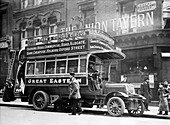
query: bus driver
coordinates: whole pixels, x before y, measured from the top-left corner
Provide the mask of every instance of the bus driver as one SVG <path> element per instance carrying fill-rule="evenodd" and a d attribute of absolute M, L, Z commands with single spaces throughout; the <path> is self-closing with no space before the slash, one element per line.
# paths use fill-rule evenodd
<path fill-rule="evenodd" d="M 100 88 L 98 86 L 97 84 L 99 83 L 97 83 L 98 79 L 97 81 L 99 73 L 98 72 L 96 69 L 95 71 L 94 64 L 90 63 L 89 66 L 88 71 L 89 75 L 88 73 L 89 79 L 89 84 L 92 91 L 94 91 Z"/>

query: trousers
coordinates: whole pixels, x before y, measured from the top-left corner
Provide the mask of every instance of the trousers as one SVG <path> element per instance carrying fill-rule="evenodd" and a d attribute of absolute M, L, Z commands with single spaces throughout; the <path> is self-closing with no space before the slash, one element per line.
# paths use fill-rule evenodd
<path fill-rule="evenodd" d="M 70 100 L 71 102 L 72 114 L 74 114 L 82 112 L 82 110 L 80 104 L 79 99 L 72 99 Z"/>

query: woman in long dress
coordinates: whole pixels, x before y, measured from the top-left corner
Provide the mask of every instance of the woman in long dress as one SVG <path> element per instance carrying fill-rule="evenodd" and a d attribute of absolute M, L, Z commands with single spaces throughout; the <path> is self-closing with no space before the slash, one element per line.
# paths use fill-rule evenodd
<path fill-rule="evenodd" d="M 168 103 L 168 96 L 169 92 L 165 84 L 163 87 L 163 85 L 159 85 L 158 93 L 159 99 L 159 107 L 158 111 L 159 111 L 158 115 L 161 115 L 163 111 L 166 112 L 162 115 L 168 115 L 169 108 Z"/>

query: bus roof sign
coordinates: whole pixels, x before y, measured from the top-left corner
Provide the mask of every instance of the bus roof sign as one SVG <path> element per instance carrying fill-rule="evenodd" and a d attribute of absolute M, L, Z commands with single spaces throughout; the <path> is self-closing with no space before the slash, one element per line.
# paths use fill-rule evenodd
<path fill-rule="evenodd" d="M 109 35 L 102 31 L 98 29 L 92 29 L 86 28 L 88 29 L 82 29 L 74 31 L 70 31 L 61 33 L 54 34 L 53 37 L 49 36 L 48 36 L 49 38 L 39 39 L 39 40 L 35 38 L 28 42 L 27 40 L 28 47 L 27 45 L 26 47 L 26 55 L 27 57 L 31 56 L 35 56 L 53 54 L 74 53 L 75 52 L 93 51 L 100 50 L 115 50 L 115 41 Z M 45 36 L 41 37 L 43 38 Z M 55 36 L 55 40 L 54 38 Z"/>

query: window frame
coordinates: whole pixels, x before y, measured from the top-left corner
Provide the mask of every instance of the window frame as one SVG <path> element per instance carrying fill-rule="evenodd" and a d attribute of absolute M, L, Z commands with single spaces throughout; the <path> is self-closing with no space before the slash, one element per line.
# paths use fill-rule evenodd
<path fill-rule="evenodd" d="M 67 71 L 66 70 L 67 70 L 67 60 L 64 59 L 61 59 L 61 60 L 57 60 L 57 63 L 56 63 L 56 71 L 55 72 L 56 72 L 56 74 L 66 74 Z M 62 61 L 65 61 L 65 68 L 64 68 L 65 72 L 64 73 L 59 71 L 59 73 L 57 72 L 57 69 L 58 69 L 58 63 Z M 63 66 L 64 67 L 64 66 Z M 59 68 L 60 68 L 60 67 Z M 59 70 L 60 70 L 60 69 Z"/>
<path fill-rule="evenodd" d="M 22 28 L 21 31 L 21 39 L 26 39 L 27 37 L 27 30 Z M 23 36 L 24 34 L 24 38 Z"/>
<path fill-rule="evenodd" d="M 87 9 L 81 10 L 83 16 L 84 22 L 85 26 L 86 25 L 90 24 L 95 23 L 96 19 L 95 17 L 92 16 L 95 15 L 95 8 L 93 7 L 89 9 Z M 89 15 L 87 13 L 91 11 L 93 11 L 93 14 Z M 93 23 L 93 18 L 94 18 L 94 22 Z M 86 20 L 91 20 L 89 21 Z"/>
<path fill-rule="evenodd" d="M 34 32 L 34 37 L 42 36 L 41 35 L 41 28 L 39 27 L 35 27 Z M 38 36 L 37 33 L 37 29 L 38 31 Z"/>
<path fill-rule="evenodd" d="M 56 59 L 52 60 L 46 60 L 45 63 L 46 67 L 45 68 L 45 74 L 49 74 L 48 75 L 52 74 L 56 74 Z M 53 73 L 47 73 L 47 63 L 49 62 L 54 62 L 54 66 Z"/>
<path fill-rule="evenodd" d="M 124 1 L 124 2 L 119 2 L 119 13 L 120 15 L 128 14 L 128 13 L 135 13 L 135 1 L 134 0 Z M 126 11 L 124 12 L 123 10 L 124 10 L 124 7 L 127 6 L 127 4 L 132 3 L 133 5 L 132 11 Z M 127 12 L 125 13 L 125 12 Z"/>
<path fill-rule="evenodd" d="M 69 67 L 70 69 L 69 65 L 69 61 L 77 61 L 77 72 L 74 73 L 78 73 L 79 62 L 79 58 L 68 58 L 67 73 L 69 73 Z M 72 65 L 72 67 L 73 67 L 73 66 Z M 73 72 L 74 72 L 74 71 L 73 70 Z"/>
<path fill-rule="evenodd" d="M 37 75 L 42 75 L 45 74 L 46 65 L 46 61 L 45 60 L 43 61 L 35 61 L 35 70 L 34 74 Z M 36 73 L 37 63 L 44 63 L 44 67 L 43 72 L 42 74 L 40 73 Z"/>
<path fill-rule="evenodd" d="M 26 9 L 28 6 L 28 0 L 22 0 L 21 3 L 21 9 Z"/>
<path fill-rule="evenodd" d="M 51 57 L 55 59 L 46 58 L 33 60 L 29 61 L 29 59 L 26 64 L 26 73 L 25 71 L 26 76 L 30 76 L 32 75 L 36 76 L 37 74 L 37 76 L 42 75 L 60 75 L 69 74 L 68 70 L 69 71 L 68 67 L 69 69 L 69 61 L 76 60 L 77 62 L 77 71 L 74 73 L 83 74 L 81 73 L 86 73 L 87 65 L 87 54 L 86 56 L 78 55 L 72 55 L 74 56 L 78 56 L 76 57 L 67 56 Z M 48 62 L 54 62 L 55 66 L 54 67 L 54 72 L 52 73 L 47 73 L 47 66 Z M 59 62 L 62 62 L 60 61 L 65 61 L 65 63 L 64 68 L 65 72 L 57 72 L 57 66 Z M 38 64 L 39 63 L 43 63 L 43 66 L 44 64 L 42 71 L 43 69 L 43 73 L 36 73 L 36 68 Z M 34 65 L 34 73 L 32 74 L 28 74 L 28 65 L 31 63 L 35 64 Z M 79 69 L 81 69 L 81 60 L 85 60 L 85 66 L 84 64 L 85 70 L 83 72 Z"/>
<path fill-rule="evenodd" d="M 30 75 L 28 76 L 33 75 L 35 74 L 35 61 L 28 61 L 26 67 L 26 75 Z M 28 64 L 33 64 L 34 65 L 33 68 L 33 73 L 29 74 L 31 73 L 28 73 Z"/>
<path fill-rule="evenodd" d="M 59 27 L 55 24 L 51 24 L 49 27 L 49 34 L 53 34 L 57 32 L 56 29 Z M 52 33 L 51 31 L 52 27 L 53 28 L 54 28 Z"/>
<path fill-rule="evenodd" d="M 34 6 L 38 6 L 41 5 L 42 1 L 43 0 L 34 0 Z"/>

